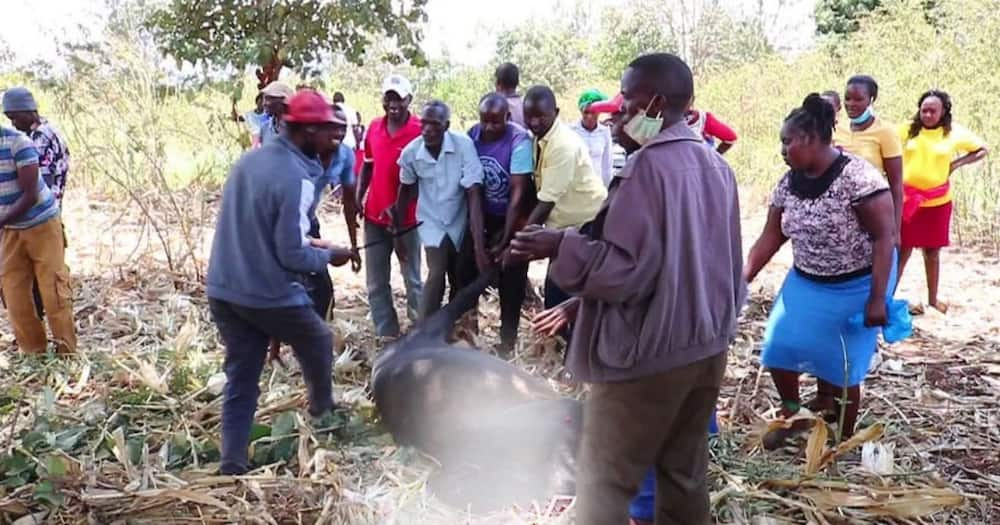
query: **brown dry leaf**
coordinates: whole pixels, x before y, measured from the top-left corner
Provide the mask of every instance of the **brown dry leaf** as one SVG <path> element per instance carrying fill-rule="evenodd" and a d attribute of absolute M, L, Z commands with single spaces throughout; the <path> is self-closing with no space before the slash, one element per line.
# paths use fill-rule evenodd
<path fill-rule="evenodd" d="M 157 490 L 142 491 L 135 493 L 135 496 L 141 498 L 166 498 L 177 499 L 189 503 L 195 503 L 215 507 L 228 512 L 231 509 L 222 501 L 209 495 L 191 490 L 179 489 L 155 489 Z"/>
<path fill-rule="evenodd" d="M 185 352 L 197 339 L 200 328 L 197 316 L 191 316 L 189 315 L 185 322 L 178 331 L 173 340 L 173 347 L 176 352 Z"/>
<path fill-rule="evenodd" d="M 154 364 L 138 358 L 132 354 L 132 359 L 136 365 L 135 369 L 131 368 L 120 362 L 116 363 L 121 367 L 131 376 L 139 380 L 149 389 L 164 396 L 169 390 L 166 380 L 166 374 L 159 374 Z"/>
<path fill-rule="evenodd" d="M 46 522 L 45 518 L 49 515 L 49 510 L 44 510 L 34 513 L 25 515 L 12 522 L 12 525 L 40 525 Z"/>
<path fill-rule="evenodd" d="M 801 494 L 811 500 L 818 506 L 825 509 L 844 507 L 863 509 L 867 512 L 876 515 L 910 519 L 924 517 L 946 508 L 961 505 L 965 499 L 962 495 L 949 489 L 925 488 L 913 488 L 903 492 L 855 486 L 853 491 L 820 490 L 810 489 L 803 490 Z"/>
<path fill-rule="evenodd" d="M 24 515 L 29 512 L 29 508 L 21 502 L 9 499 L 0 501 L 0 513 L 12 515 Z"/>
<path fill-rule="evenodd" d="M 130 459 L 125 437 L 123 427 L 119 426 L 112 433 L 113 444 L 112 451 L 119 463 L 125 468 L 127 475 L 130 480 L 135 479 L 136 473 Z"/>
<path fill-rule="evenodd" d="M 299 433 L 299 437 L 297 450 L 298 468 L 298 477 L 307 477 L 310 464 L 310 459 L 313 454 L 310 448 L 310 444 L 312 440 L 312 427 L 304 419 L 301 415 L 297 416 L 298 421 L 297 426 Z"/>
<path fill-rule="evenodd" d="M 882 507 L 876 511 L 884 515 L 900 518 L 917 518 L 931 515 L 949 507 L 956 507 L 962 505 L 966 499 L 962 495 L 946 489 L 927 489 L 927 491 L 915 491 Z"/>
<path fill-rule="evenodd" d="M 885 425 L 881 422 L 870 426 L 853 435 L 852 437 L 838 445 L 836 449 L 827 451 L 819 467 L 821 469 L 828 465 L 838 457 L 862 445 L 867 442 L 878 440 L 883 436 L 885 429 Z"/>
<path fill-rule="evenodd" d="M 857 447 L 866 442 L 880 439 L 884 434 L 885 428 L 885 424 L 880 422 L 865 428 L 851 437 L 850 439 L 842 443 L 838 447 L 838 452 L 843 452 Z"/>
<path fill-rule="evenodd" d="M 826 444 L 828 436 L 828 429 L 826 423 L 820 418 L 816 418 L 806 446 L 806 459 L 805 472 L 806 476 L 815 474 L 822 466 L 822 462 L 825 456 Z"/>

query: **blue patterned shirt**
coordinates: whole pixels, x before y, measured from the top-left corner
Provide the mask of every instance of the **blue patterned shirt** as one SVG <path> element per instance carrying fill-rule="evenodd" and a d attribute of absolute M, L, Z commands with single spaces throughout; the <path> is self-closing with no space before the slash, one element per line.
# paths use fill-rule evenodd
<path fill-rule="evenodd" d="M 45 182 L 51 190 L 55 198 L 60 205 L 64 192 L 69 166 L 69 153 L 67 142 L 57 130 L 44 119 L 40 119 L 40 123 L 31 130 L 30 136 L 38 153 L 39 161 L 39 172 Z"/>
<path fill-rule="evenodd" d="M 7 218 L 11 209 L 23 193 L 17 181 L 17 170 L 22 167 L 39 164 L 38 153 L 30 138 L 15 129 L 0 126 L 0 219 L 7 219 L 6 228 L 15 229 L 26 229 L 41 224 L 58 215 L 59 209 L 52 192 L 39 174 L 37 181 L 38 187 L 38 197 L 35 204 L 26 212 L 19 217 Z"/>

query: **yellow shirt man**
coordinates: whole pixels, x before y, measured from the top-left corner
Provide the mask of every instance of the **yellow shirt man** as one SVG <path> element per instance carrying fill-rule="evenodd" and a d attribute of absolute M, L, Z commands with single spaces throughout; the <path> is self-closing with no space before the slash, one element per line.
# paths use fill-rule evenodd
<path fill-rule="evenodd" d="M 943 127 L 932 129 L 923 128 L 916 137 L 909 138 L 909 125 L 899 127 L 898 132 L 903 142 L 903 163 L 904 185 L 920 190 L 930 190 L 945 185 L 949 180 L 951 172 L 951 162 L 958 156 L 977 151 L 985 146 L 985 142 L 969 130 L 959 124 L 952 124 L 950 133 L 946 136 Z M 945 196 L 923 202 L 921 207 L 934 207 L 946 204 L 953 199 L 950 188 Z"/>
<path fill-rule="evenodd" d="M 879 173 L 885 174 L 883 159 L 889 159 L 902 156 L 902 147 L 899 136 L 893 126 L 876 116 L 873 123 L 866 129 L 861 131 L 852 131 L 849 124 L 835 130 L 834 139 L 835 144 L 848 152 L 866 160 L 878 169 Z"/>
<path fill-rule="evenodd" d="M 538 191 L 538 200 L 555 204 L 545 225 L 552 228 L 578 227 L 592 220 L 597 214 L 607 195 L 607 191 L 600 176 L 594 171 L 586 145 L 579 136 L 563 123 L 556 121 L 545 136 L 535 140 L 536 161 L 535 180 Z"/>

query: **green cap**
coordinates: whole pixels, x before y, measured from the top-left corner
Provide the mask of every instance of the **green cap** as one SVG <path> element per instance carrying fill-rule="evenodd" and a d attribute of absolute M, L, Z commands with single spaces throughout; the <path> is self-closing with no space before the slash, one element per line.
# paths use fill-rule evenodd
<path fill-rule="evenodd" d="M 607 97 L 597 89 L 589 89 L 580 96 L 578 102 L 578 108 L 582 111 L 589 105 L 593 103 L 607 100 Z"/>

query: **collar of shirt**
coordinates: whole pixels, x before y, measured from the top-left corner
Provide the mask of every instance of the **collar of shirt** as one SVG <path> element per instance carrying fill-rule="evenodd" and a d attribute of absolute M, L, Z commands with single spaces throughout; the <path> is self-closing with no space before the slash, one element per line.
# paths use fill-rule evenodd
<path fill-rule="evenodd" d="M 452 132 L 450 130 L 446 130 L 444 134 L 441 150 L 437 159 L 429 152 L 422 137 L 418 139 L 421 147 L 418 150 L 416 159 L 431 163 L 437 163 L 441 156 L 447 153 L 454 153 L 455 149 L 454 142 L 451 137 Z"/>
<path fill-rule="evenodd" d="M 32 124 L 31 128 L 28 134 L 31 138 L 36 139 L 39 135 L 50 137 L 57 135 L 45 118 L 40 117 L 38 121 Z"/>
<path fill-rule="evenodd" d="M 581 121 L 577 121 L 571 126 L 576 130 L 578 130 L 591 135 L 596 134 L 602 134 L 607 127 L 599 124 L 592 130 L 588 129 L 584 127 Z"/>
<path fill-rule="evenodd" d="M 322 176 L 325 171 L 317 158 L 307 156 L 294 144 L 284 135 L 280 135 L 275 139 L 274 143 L 289 151 L 301 161 L 309 177 L 312 179 Z"/>
<path fill-rule="evenodd" d="M 538 145 L 543 145 L 549 143 L 554 137 L 558 135 L 559 129 L 563 125 L 560 121 L 556 120 L 547 132 L 542 136 L 537 138 Z"/>
<path fill-rule="evenodd" d="M 407 143 L 413 139 L 406 138 L 414 129 L 419 131 L 420 127 L 420 119 L 412 113 L 410 113 L 408 119 L 397 129 L 395 133 L 390 133 L 388 118 L 384 116 L 374 119 L 371 124 L 367 132 L 370 135 L 380 133 L 386 137 L 386 140 L 395 140 L 403 136 Z M 407 145 L 404 142 L 403 146 Z"/>

